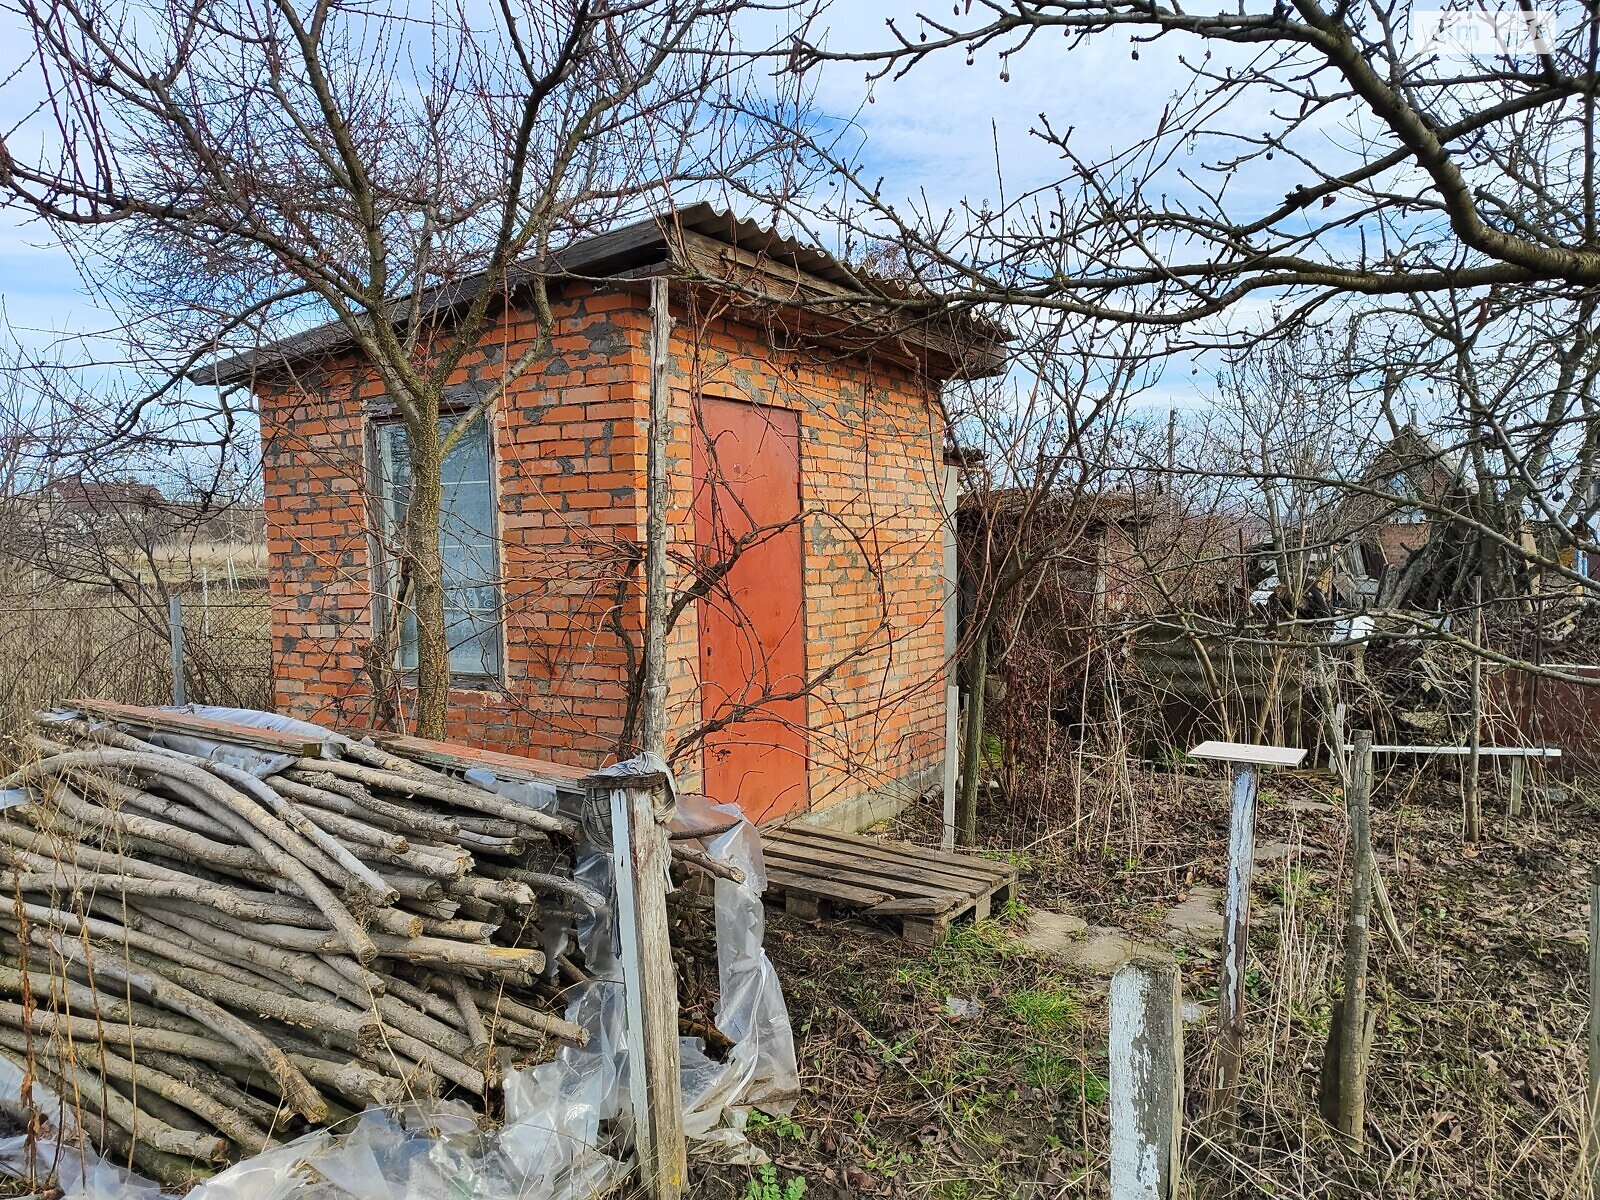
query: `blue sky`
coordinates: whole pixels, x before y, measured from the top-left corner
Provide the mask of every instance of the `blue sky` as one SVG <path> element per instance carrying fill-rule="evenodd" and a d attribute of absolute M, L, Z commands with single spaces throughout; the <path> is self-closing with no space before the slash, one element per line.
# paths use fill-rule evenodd
<path fill-rule="evenodd" d="M 1013 61 L 1011 83 L 1001 83 L 993 57 L 967 68 L 955 53 L 934 58 L 902 82 L 878 82 L 869 105 L 862 67 L 835 65 L 823 71 L 817 101 L 832 116 L 857 120 L 870 168 L 888 177 L 887 191 L 907 197 L 925 189 L 937 205 L 995 196 L 995 137 L 1010 185 L 1042 182 L 1060 174 L 1057 159 L 1026 134 L 1039 112 L 1048 109 L 1054 121 L 1080 125 L 1082 149 L 1109 148 L 1150 124 L 1171 91 L 1177 74 L 1160 50 L 1143 49 L 1140 63 L 1129 60 L 1125 38 L 1071 54 L 1030 54 Z M 49 242 L 49 231 L 13 209 L 0 211 L 0 282 L 9 321 L 18 333 L 86 332 L 104 327 L 106 319 L 86 293 L 69 256 Z M 829 44 L 835 47 L 881 44 L 884 18 L 894 12 L 909 20 L 917 10 L 914 4 L 840 0 L 828 13 Z M 5 78 L 20 61 L 26 34 L 1 27 L 0 77 Z M 13 84 L 0 90 L 0 124 L 8 128 L 17 122 L 29 97 Z"/>
<path fill-rule="evenodd" d="M 1141 45 L 1135 62 L 1127 35 L 1113 33 L 1068 52 L 1059 37 L 1041 37 L 1031 49 L 1010 59 L 1008 82 L 993 51 L 969 66 L 960 52 L 935 55 L 903 79 L 866 83 L 864 66 L 837 63 L 819 71 L 815 102 L 830 118 L 851 123 L 869 177 L 885 176 L 884 196 L 920 199 L 936 212 L 966 201 L 994 200 L 999 195 L 1002 172 L 1007 193 L 1059 180 L 1064 168 L 1056 152 L 1029 134 L 1043 111 L 1057 130 L 1074 126 L 1073 148 L 1090 158 L 1108 155 L 1148 134 L 1187 73 L 1177 60 L 1181 52 L 1196 53 L 1196 43 L 1172 41 Z M 38 348 L 92 334 L 115 324 L 86 290 L 69 255 L 50 243 L 48 230 L 14 210 L 0 210 L 0 319 L 15 339 Z M 885 45 L 885 18 L 895 15 L 905 30 L 915 32 L 917 4 L 904 1 L 836 0 L 822 22 L 830 49 Z M 1182 368 L 1169 372 L 1172 385 L 1151 401 L 1160 404 L 1193 402 L 1196 380 Z M 0 90 L 0 125 L 12 127 L 31 98 L 14 83 Z M 25 49 L 23 38 L 1 28 L 0 78 L 7 78 Z M 1282 197 L 1293 177 L 1252 181 L 1266 199 Z"/>

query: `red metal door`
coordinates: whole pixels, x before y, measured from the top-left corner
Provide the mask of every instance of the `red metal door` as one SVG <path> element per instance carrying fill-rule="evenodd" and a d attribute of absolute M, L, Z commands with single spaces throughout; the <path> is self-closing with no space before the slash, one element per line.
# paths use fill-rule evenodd
<path fill-rule="evenodd" d="M 699 605 L 698 626 L 703 719 L 708 723 L 733 719 L 704 739 L 705 792 L 714 800 L 737 802 L 752 820 L 768 820 L 805 808 L 808 802 L 808 749 L 804 689 L 803 535 L 800 523 L 798 420 L 795 412 L 706 397 L 698 402 L 694 449 L 696 554 L 702 571 L 728 569 Z"/>

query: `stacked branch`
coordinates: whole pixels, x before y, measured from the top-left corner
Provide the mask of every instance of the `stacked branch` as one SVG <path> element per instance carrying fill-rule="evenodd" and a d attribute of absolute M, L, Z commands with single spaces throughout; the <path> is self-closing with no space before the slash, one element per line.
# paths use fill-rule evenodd
<path fill-rule="evenodd" d="M 487 1105 L 507 1068 L 550 1059 L 563 1042 L 583 1044 L 585 1030 L 557 1016 L 563 987 L 584 975 L 569 956 L 546 962 L 545 925 L 605 905 L 605 898 L 572 876 L 577 825 L 434 769 L 363 746 L 341 747 L 339 758 L 295 759 L 264 777 L 166 748 L 109 727 L 56 720 L 31 739 L 36 757 L 0 784 L 27 790 L 28 802 L 0 814 L 0 857 L 9 903 L 0 907 L 0 1052 L 68 1102 L 91 1139 L 156 1178 L 173 1184 L 370 1105 L 453 1092 Z"/>

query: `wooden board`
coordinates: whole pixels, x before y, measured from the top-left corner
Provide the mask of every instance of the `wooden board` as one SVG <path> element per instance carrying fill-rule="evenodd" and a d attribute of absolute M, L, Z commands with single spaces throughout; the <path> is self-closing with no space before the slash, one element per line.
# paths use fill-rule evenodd
<path fill-rule="evenodd" d="M 763 853 L 767 866 L 768 900 L 803 918 L 835 917 L 886 924 L 910 942 L 927 945 L 938 944 L 955 920 L 987 918 L 995 902 L 1009 899 L 1015 889 L 1017 868 L 975 856 L 791 823 L 762 829 Z"/>
<path fill-rule="evenodd" d="M 1374 753 L 1381 753 L 1432 756 L 1469 756 L 1473 751 L 1468 747 L 1405 745 L 1374 745 L 1369 748 Z M 1508 757 L 1516 759 L 1559 758 L 1562 753 L 1559 748 L 1547 747 L 1520 747 L 1480 746 L 1477 751 L 1480 757 Z"/>
<path fill-rule="evenodd" d="M 160 730 L 302 757 L 320 757 L 324 742 L 304 736 L 203 717 L 176 709 L 148 708 L 99 700 L 72 699 L 61 702 L 61 706 L 104 720 L 148 730 Z"/>
<path fill-rule="evenodd" d="M 1303 761 L 1307 753 L 1306 749 L 1217 741 L 1213 740 L 1200 743 L 1187 752 L 1189 757 L 1242 763 L 1263 766 L 1296 767 Z"/>
<path fill-rule="evenodd" d="M 967 880 L 984 881 L 1014 877 L 1017 869 L 998 861 L 904 843 L 892 842 L 799 824 L 784 826 L 782 841 L 786 843 L 813 843 L 823 848 L 838 848 L 856 856 L 903 865 L 910 862 L 919 870 L 953 874 Z"/>
<path fill-rule="evenodd" d="M 544 783 L 566 791 L 583 791 L 592 774 L 590 770 L 526 757 L 381 731 L 347 731 L 347 736 L 357 739 L 369 738 L 382 749 L 435 766 L 460 770 L 485 769 L 504 779 Z"/>
<path fill-rule="evenodd" d="M 988 890 L 993 881 L 940 875 L 921 870 L 912 875 L 897 864 L 811 846 L 797 847 L 784 841 L 763 844 L 763 853 L 766 861 L 793 872 L 806 873 L 889 891 L 900 896 L 956 897 L 978 891 Z"/>

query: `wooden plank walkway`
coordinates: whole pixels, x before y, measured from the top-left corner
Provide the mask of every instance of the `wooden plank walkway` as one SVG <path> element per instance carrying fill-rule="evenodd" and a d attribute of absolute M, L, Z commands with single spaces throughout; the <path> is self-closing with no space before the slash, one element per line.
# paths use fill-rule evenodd
<path fill-rule="evenodd" d="M 953 922 L 966 918 L 981 920 L 1014 895 L 1018 871 L 1014 866 L 971 855 L 792 823 L 762 828 L 762 846 L 768 880 L 767 901 L 805 919 L 829 916 L 887 924 L 908 941 L 922 945 L 938 945 Z"/>

